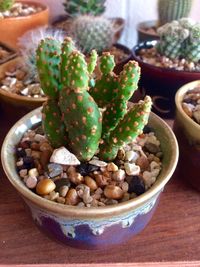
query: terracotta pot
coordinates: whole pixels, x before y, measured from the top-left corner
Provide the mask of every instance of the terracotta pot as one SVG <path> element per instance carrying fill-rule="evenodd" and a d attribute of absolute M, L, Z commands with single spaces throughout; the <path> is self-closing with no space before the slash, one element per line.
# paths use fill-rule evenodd
<path fill-rule="evenodd" d="M 156 40 L 160 38 L 158 36 L 156 32 L 156 31 L 153 30 L 153 28 L 156 29 L 157 27 L 158 21 L 152 20 L 154 21 L 148 21 L 142 22 L 137 25 L 137 31 L 138 43 L 146 41 Z"/>
<path fill-rule="evenodd" d="M 76 206 L 69 206 L 50 201 L 37 195 L 26 187 L 17 173 L 15 163 L 16 160 L 13 152 L 25 132 L 41 122 L 41 109 L 36 109 L 17 122 L 11 129 L 7 135 L 4 142 L 1 155 L 3 168 L 8 178 L 12 184 L 20 194 L 24 200 L 31 214 L 34 221 L 42 231 L 55 239 L 60 241 L 67 245 L 73 246 L 77 248 L 88 249 L 104 248 L 109 245 L 113 245 L 123 242 L 137 234 L 144 229 L 150 220 L 155 210 L 159 200 L 160 195 L 163 190 L 165 185 L 173 174 L 178 160 L 178 146 L 174 135 L 172 131 L 166 123 L 153 113 L 150 114 L 149 126 L 153 128 L 157 137 L 161 142 L 161 148 L 163 152 L 163 167 L 159 176 L 156 182 L 148 191 L 134 199 L 118 204 L 102 207 L 98 207 L 84 208 Z"/>
<path fill-rule="evenodd" d="M 141 68 L 141 77 L 139 85 L 142 95 L 146 94 L 151 96 L 153 100 L 153 111 L 157 114 L 165 118 L 174 117 L 175 111 L 175 96 L 176 92 L 180 87 L 186 83 L 196 80 L 200 79 L 200 72 L 180 71 L 167 68 L 159 67 L 143 62 L 138 55 L 138 52 L 142 49 L 146 49 L 151 48 L 157 44 L 157 40 L 151 41 L 143 42 L 137 45 L 133 49 L 133 58 L 138 61 Z"/>
<path fill-rule="evenodd" d="M 23 35 L 26 31 L 33 29 L 40 26 L 44 26 L 48 25 L 49 14 L 49 10 L 47 6 L 42 3 L 40 3 L 29 1 L 20 1 L 26 3 L 30 3 L 36 6 L 42 7 L 42 11 L 36 13 L 31 15 L 26 16 L 16 17 L 5 18 L 0 20 L 0 41 L 14 48 L 18 48 L 17 47 L 18 38 Z"/>
<path fill-rule="evenodd" d="M 1 59 L 0 60 L 0 65 L 3 64 L 8 61 L 16 57 L 17 57 L 17 52 L 12 48 L 5 44 L 0 42 L 0 47 L 4 49 L 2 50 L 4 50 L 10 53 L 9 54 L 8 56 Z"/>
<path fill-rule="evenodd" d="M 20 112 L 20 114 L 25 114 L 29 111 L 33 109 L 42 105 L 45 100 L 46 102 L 46 97 L 40 97 L 36 98 L 19 95 L 11 93 L 0 88 L 0 97 L 1 103 L 0 103 L 6 113 L 7 108 L 10 112 L 11 109 L 16 113 Z M 19 57 L 16 58 L 11 60 L 1 65 L 0 66 L 0 78 L 1 80 L 3 76 L 4 77 L 5 72 L 13 66 L 22 64 L 22 59 Z"/>
<path fill-rule="evenodd" d="M 176 105 L 176 115 L 174 124 L 174 128 L 173 128 L 178 140 L 180 152 L 180 157 L 178 165 L 179 177 L 185 180 L 191 184 L 194 188 L 200 190 L 200 166 L 199 162 L 200 156 L 200 125 L 197 123 L 186 114 L 182 108 L 182 101 L 185 94 L 190 90 L 200 86 L 200 80 L 186 84 L 177 91 L 175 99 Z"/>

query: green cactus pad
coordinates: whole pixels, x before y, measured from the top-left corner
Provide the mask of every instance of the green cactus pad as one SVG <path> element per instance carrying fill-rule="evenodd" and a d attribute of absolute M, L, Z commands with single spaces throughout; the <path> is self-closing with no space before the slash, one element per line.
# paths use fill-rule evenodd
<path fill-rule="evenodd" d="M 43 90 L 46 95 L 52 98 L 57 98 L 58 96 L 58 92 L 60 89 L 60 75 L 59 66 L 60 62 L 61 46 L 60 42 L 56 41 L 55 39 L 47 38 L 46 39 L 41 41 L 37 49 L 36 55 L 37 67 L 41 86 Z"/>
<path fill-rule="evenodd" d="M 134 140 L 137 136 L 141 134 L 144 127 L 147 124 L 152 104 L 150 96 L 146 96 L 144 100 L 145 101 L 140 101 L 139 103 L 134 105 L 126 114 L 111 134 L 108 141 L 101 145 L 100 148 L 100 158 L 104 160 L 109 160 L 107 161 L 113 160 L 116 156 L 119 149 L 120 148 L 124 145 Z"/>
<path fill-rule="evenodd" d="M 97 50 L 92 50 L 88 61 L 88 71 L 90 75 L 92 75 L 95 69 L 97 63 L 98 55 L 96 51 Z"/>
<path fill-rule="evenodd" d="M 11 9 L 15 1 L 16 0 L 0 0 L 0 12 L 4 12 Z"/>
<path fill-rule="evenodd" d="M 69 144 L 74 154 L 81 160 L 85 161 L 90 160 L 97 150 L 101 136 L 102 128 L 102 121 L 100 112 L 96 104 L 93 99 L 87 91 L 77 93 L 69 89 L 65 89 L 61 91 L 59 104 L 62 112 L 65 125 L 69 136 L 70 142 Z"/>
<path fill-rule="evenodd" d="M 67 144 L 68 140 L 67 135 L 65 128 L 65 126 L 61 119 L 61 113 L 56 101 L 52 99 L 49 99 L 48 101 L 44 103 L 42 111 L 42 118 L 43 128 L 46 135 L 52 146 L 56 148 L 64 145 Z"/>

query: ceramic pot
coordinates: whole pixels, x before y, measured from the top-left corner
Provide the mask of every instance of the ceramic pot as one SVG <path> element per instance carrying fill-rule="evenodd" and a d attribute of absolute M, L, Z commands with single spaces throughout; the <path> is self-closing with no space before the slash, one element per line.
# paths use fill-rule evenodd
<path fill-rule="evenodd" d="M 0 47 L 4 50 L 9 53 L 9 55 L 0 59 L 0 65 L 3 64 L 8 61 L 16 57 L 17 57 L 17 52 L 12 48 L 5 44 L 0 42 Z"/>
<path fill-rule="evenodd" d="M 12 107 L 14 112 L 17 112 L 22 110 L 24 114 L 31 110 L 32 110 L 37 107 L 40 107 L 46 99 L 46 97 L 39 97 L 37 98 L 19 95 L 11 93 L 0 88 L 0 96 L 1 104 L 5 110 L 8 107 Z M 0 80 L 1 80 L 7 70 L 16 65 L 21 65 L 22 63 L 22 59 L 19 57 L 16 58 L 11 60 L 1 65 L 0 66 Z"/>
<path fill-rule="evenodd" d="M 176 105 L 176 115 L 174 125 L 174 131 L 177 137 L 179 145 L 180 153 L 180 157 L 178 165 L 179 177 L 189 182 L 192 186 L 200 191 L 200 166 L 199 162 L 200 156 L 200 125 L 197 123 L 186 114 L 182 108 L 182 101 L 185 94 L 190 90 L 196 87 L 200 87 L 200 79 L 199 81 L 195 81 L 187 84 L 182 87 L 177 91 L 175 99 Z"/>
<path fill-rule="evenodd" d="M 26 31 L 33 29 L 37 27 L 44 26 L 48 25 L 49 15 L 49 10 L 47 6 L 42 3 L 39 3 L 31 1 L 21 1 L 21 2 L 33 4 L 33 5 L 38 6 L 42 8 L 42 11 L 27 16 L 15 17 L 11 17 L 5 18 L 0 20 L 0 41 L 16 49 L 17 47 L 18 38 L 23 35 Z"/>
<path fill-rule="evenodd" d="M 25 132 L 41 122 L 41 109 L 36 109 L 28 114 L 20 120 L 11 128 L 4 141 L 1 155 L 3 168 L 8 178 L 12 184 L 20 194 L 24 200 L 30 212 L 35 223 L 43 232 L 57 240 L 63 242 L 64 244 L 84 249 L 88 249 L 105 248 L 105 246 L 116 244 L 123 242 L 137 234 L 144 229 L 150 220 L 157 206 L 160 195 L 169 179 L 171 178 L 176 166 L 178 158 L 178 148 L 176 139 L 172 131 L 166 123 L 153 113 L 150 114 L 149 126 L 154 128 L 157 136 L 161 141 L 161 148 L 163 152 L 163 168 L 156 182 L 148 191 L 134 199 L 122 203 L 109 206 L 94 208 L 96 207 L 85 208 L 74 206 L 69 206 L 50 201 L 39 196 L 28 189 L 21 180 L 17 173 L 15 165 L 15 157 L 14 152 L 17 145 Z"/>
<path fill-rule="evenodd" d="M 141 68 L 141 78 L 139 84 L 142 95 L 146 94 L 151 96 L 153 101 L 153 111 L 157 114 L 162 117 L 169 118 L 173 118 L 175 113 L 175 96 L 176 92 L 180 87 L 186 83 L 196 80 L 200 79 L 200 72 L 183 71 L 175 70 L 167 68 L 159 67 L 143 62 L 138 55 L 138 52 L 142 49 L 146 49 L 151 48 L 156 45 L 157 41 L 156 40 L 152 41 L 148 41 L 141 43 L 137 45 L 133 48 L 133 56 L 134 60 L 138 61 Z"/>
<path fill-rule="evenodd" d="M 158 21 L 152 20 L 153 21 L 148 21 L 142 22 L 137 25 L 137 31 L 138 43 L 146 41 L 156 40 L 159 39 L 159 38 L 155 30 L 153 30 L 157 28 Z"/>

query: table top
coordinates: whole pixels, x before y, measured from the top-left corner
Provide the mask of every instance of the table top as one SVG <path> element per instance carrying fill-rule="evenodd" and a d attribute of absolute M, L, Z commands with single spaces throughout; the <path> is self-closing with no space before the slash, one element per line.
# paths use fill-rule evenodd
<path fill-rule="evenodd" d="M 182 181 L 177 172 L 174 175 L 171 180 L 166 186 L 161 198 L 159 205 L 152 219 L 147 227 L 138 235 L 125 243 L 106 250 L 91 251 L 81 250 L 64 246 L 51 240 L 38 230 L 24 208 L 22 200 L 7 179 L 1 167 L 0 168 L 0 266 L 18 265 L 22 266 L 33 264 L 36 266 L 103 266 L 106 264 L 108 266 L 200 266 L 200 194 Z M 4 137 L 8 130 L 21 115 L 13 113 L 11 118 L 11 114 L 0 110 L 0 144 L 2 144 Z M 172 121 L 167 122 L 172 123 Z"/>

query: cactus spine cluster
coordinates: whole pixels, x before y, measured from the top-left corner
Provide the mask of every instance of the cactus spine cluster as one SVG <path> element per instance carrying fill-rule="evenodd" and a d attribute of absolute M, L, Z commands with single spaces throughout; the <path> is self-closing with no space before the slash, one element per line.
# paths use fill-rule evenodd
<path fill-rule="evenodd" d="M 66 13 L 71 17 L 77 17 L 81 15 L 90 15 L 94 16 L 101 15 L 105 10 L 105 0 L 67 0 L 63 3 Z"/>
<path fill-rule="evenodd" d="M 16 0 L 0 0 L 0 12 L 4 12 L 11 9 L 15 1 Z"/>
<path fill-rule="evenodd" d="M 160 25 L 163 25 L 174 20 L 178 20 L 184 17 L 188 17 L 189 13 L 191 9 L 193 0 L 159 0 L 158 3 L 159 22 Z"/>
<path fill-rule="evenodd" d="M 109 19 L 102 17 L 85 16 L 81 16 L 74 20 L 72 24 L 72 31 L 73 37 L 80 49 L 83 53 L 88 54 L 94 49 L 99 53 L 111 47 L 114 41 L 114 36 L 115 32 L 113 24 Z"/>
<path fill-rule="evenodd" d="M 157 48 L 159 53 L 163 55 L 172 59 L 179 58 L 184 58 L 188 60 L 188 61 L 197 62 L 200 60 L 200 23 L 196 23 L 190 19 L 183 18 L 178 21 L 173 21 L 162 26 L 157 31 L 160 38 Z"/>
<path fill-rule="evenodd" d="M 48 97 L 48 101 L 43 105 L 43 125 L 46 135 L 54 147 L 58 147 L 62 145 L 68 145 L 71 150 L 81 161 L 89 161 L 99 149 L 99 155 L 102 160 L 113 160 L 116 156 L 119 148 L 125 144 L 130 142 L 138 136 L 147 122 L 151 107 L 151 101 L 150 97 L 146 97 L 144 101 L 141 101 L 129 110 L 127 109 L 128 100 L 136 89 L 140 73 L 140 69 L 136 61 L 129 61 L 125 66 L 122 72 L 117 76 L 112 72 L 115 65 L 113 56 L 108 53 L 103 54 L 99 61 L 100 63 L 101 76 L 95 82 L 95 86 L 90 89 L 90 81 L 97 62 L 97 53 L 93 51 L 87 63 L 83 54 L 76 50 L 71 39 L 67 38 L 60 46 L 56 40 L 47 38 L 40 43 L 37 50 L 37 65 L 42 88 Z M 103 112 L 96 103 L 100 102 Z"/>

